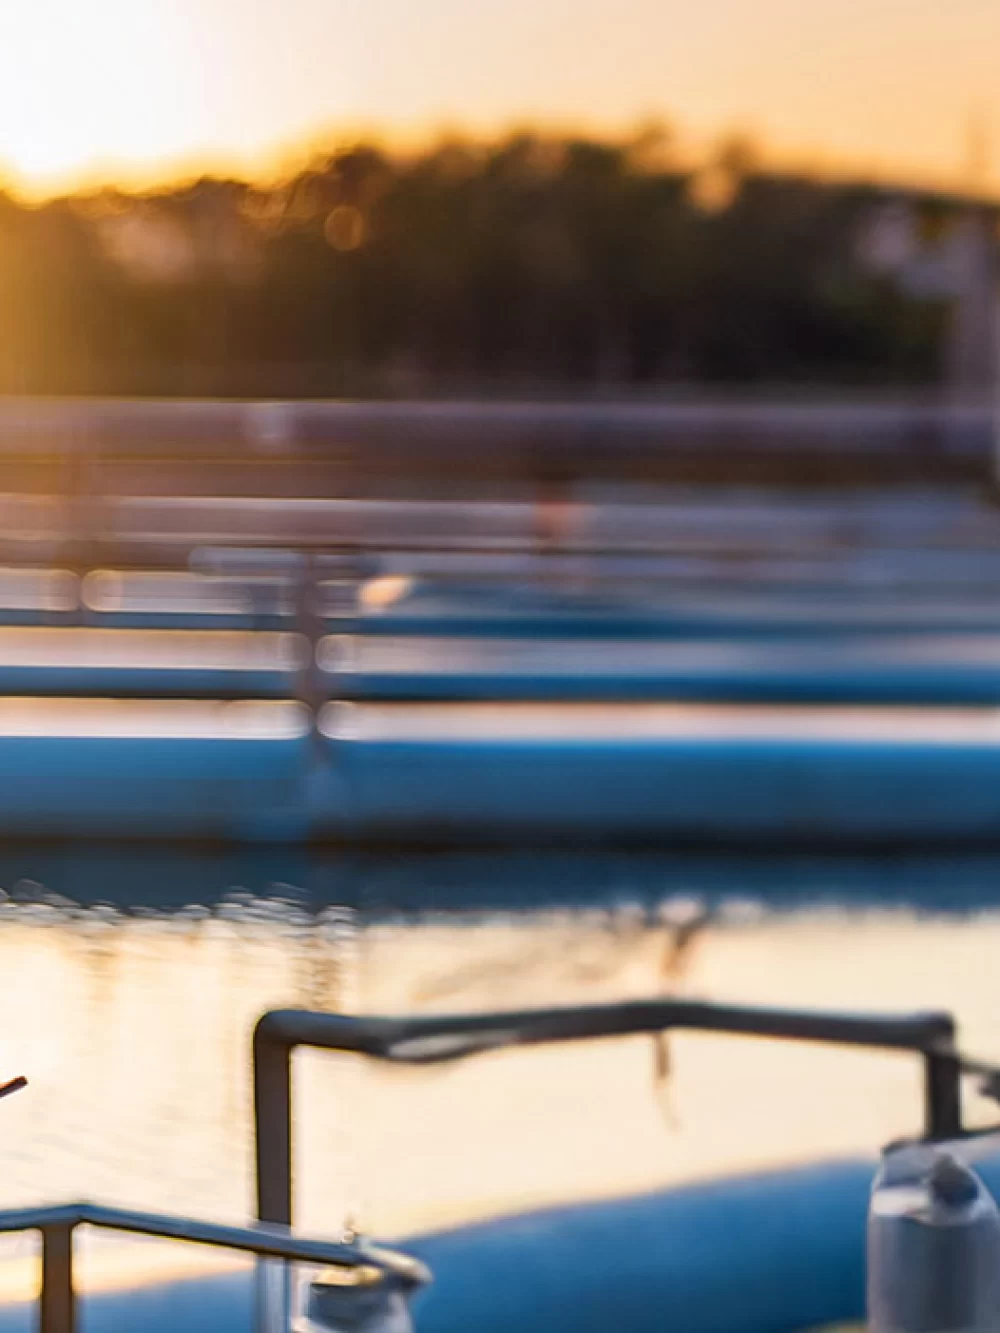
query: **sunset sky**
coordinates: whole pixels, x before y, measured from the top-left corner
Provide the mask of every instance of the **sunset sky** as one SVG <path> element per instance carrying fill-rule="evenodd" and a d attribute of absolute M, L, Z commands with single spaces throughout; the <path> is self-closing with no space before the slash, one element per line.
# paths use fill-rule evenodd
<path fill-rule="evenodd" d="M 997 132 L 996 151 L 984 180 L 1000 188 L 1000 0 L 88 0 L 0 0 L 0 172 L 34 194 L 101 177 L 143 183 L 200 167 L 255 171 L 272 167 L 282 154 L 357 127 L 379 127 L 391 138 L 412 138 L 449 126 L 489 132 L 526 120 L 616 130 L 649 116 L 664 116 L 695 146 L 735 127 L 749 131 L 777 155 L 834 169 L 857 168 L 957 183 L 970 156 L 970 124 L 978 124 L 983 142 Z"/>

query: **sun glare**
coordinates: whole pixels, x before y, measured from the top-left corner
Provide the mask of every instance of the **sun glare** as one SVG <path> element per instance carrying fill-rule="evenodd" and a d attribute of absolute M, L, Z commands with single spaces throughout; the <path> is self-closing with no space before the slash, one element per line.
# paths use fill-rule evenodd
<path fill-rule="evenodd" d="M 736 127 L 749 128 L 778 159 L 954 179 L 968 157 L 968 126 L 973 108 L 987 130 L 998 122 L 1000 105 L 992 59 L 1000 34 L 997 0 L 955 0 L 949 5 L 888 0 L 705 0 L 693 7 L 680 0 L 325 0 L 0 0 L 0 179 L 34 196 L 101 180 L 144 185 L 199 169 L 267 170 L 287 151 L 294 154 L 361 125 L 405 143 L 445 125 L 488 134 L 526 122 L 619 129 L 651 113 L 662 114 L 699 146 Z M 997 164 L 984 159 L 981 175 L 997 180 Z"/>
<path fill-rule="evenodd" d="M 180 67 L 174 62 L 179 36 L 168 0 L 106 0 L 85 5 L 73 0 L 0 0 L 0 172 L 28 190 L 45 191 L 108 168 L 134 169 L 147 166 L 152 160 L 184 152 L 190 141 Z"/>

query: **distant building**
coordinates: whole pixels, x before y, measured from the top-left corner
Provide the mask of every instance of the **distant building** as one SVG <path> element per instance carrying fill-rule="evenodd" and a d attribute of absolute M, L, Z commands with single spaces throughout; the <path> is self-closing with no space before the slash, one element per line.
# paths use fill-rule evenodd
<path fill-rule="evenodd" d="M 947 387 L 959 396 L 976 397 L 995 388 L 1000 364 L 1000 263 L 997 212 L 993 206 L 966 200 L 919 194 L 896 195 L 877 206 L 863 224 L 858 241 L 858 258 L 867 269 L 891 277 L 903 291 L 916 298 L 950 301 L 952 311 L 951 331 L 942 368 Z M 929 227 L 925 220 L 932 210 L 935 223 Z"/>

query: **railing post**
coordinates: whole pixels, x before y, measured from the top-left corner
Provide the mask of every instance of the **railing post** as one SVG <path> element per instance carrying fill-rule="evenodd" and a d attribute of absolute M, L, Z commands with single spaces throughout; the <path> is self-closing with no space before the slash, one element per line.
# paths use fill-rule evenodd
<path fill-rule="evenodd" d="M 42 1227 L 42 1267 L 39 1309 L 39 1333 L 76 1333 L 76 1304 L 73 1273 L 73 1226 L 64 1222 Z"/>
<path fill-rule="evenodd" d="M 298 631 L 306 643 L 307 657 L 299 677 L 297 699 L 309 709 L 311 732 L 314 741 L 318 739 L 320 714 L 327 697 L 327 682 L 318 660 L 319 645 L 327 630 L 319 603 L 320 593 L 319 574 L 315 557 L 311 552 L 305 552 L 300 570 L 296 592 L 296 622 Z"/>
<path fill-rule="evenodd" d="M 957 1054 L 927 1052 L 924 1058 L 925 1082 L 925 1135 L 927 1139 L 939 1142 L 960 1137 L 963 1131 L 961 1100 L 961 1063 Z"/>
<path fill-rule="evenodd" d="M 259 1221 L 291 1228 L 292 1214 L 291 1067 L 292 1048 L 269 1033 L 266 1015 L 258 1024 L 253 1036 L 253 1068 L 256 1138 L 257 1212 Z M 286 1333 L 289 1325 L 291 1294 L 291 1269 L 285 1261 L 257 1258 L 254 1280 L 254 1333 Z"/>
<path fill-rule="evenodd" d="M 266 1014 L 256 1027 L 253 1040 L 253 1067 L 256 1141 L 255 1146 L 257 1182 L 257 1216 L 263 1222 L 289 1227 L 292 1223 L 291 1055 L 290 1045 L 270 1034 Z"/>
<path fill-rule="evenodd" d="M 255 1267 L 254 1282 L 254 1333 L 288 1333 L 291 1318 L 292 1276 L 292 1265 L 286 1260 L 258 1257 Z"/>

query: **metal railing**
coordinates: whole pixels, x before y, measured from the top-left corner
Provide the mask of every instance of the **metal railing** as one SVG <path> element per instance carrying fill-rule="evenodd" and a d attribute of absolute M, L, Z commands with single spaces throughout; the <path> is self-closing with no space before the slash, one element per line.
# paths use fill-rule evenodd
<path fill-rule="evenodd" d="M 552 517 L 582 482 L 673 484 L 697 479 L 718 486 L 720 450 L 745 463 L 780 457 L 779 482 L 823 458 L 835 478 L 846 464 L 894 463 L 894 469 L 969 474 L 987 481 L 993 444 L 993 407 L 916 401 L 795 404 L 737 403 L 312 403 L 100 401 L 16 401 L 0 400 L 0 449 L 6 494 L 0 495 L 0 559 L 85 566 L 177 565 L 193 547 L 207 543 L 406 551 L 535 550 Z M 835 502 L 820 512 L 785 512 L 776 524 L 756 505 L 740 520 L 743 505 L 687 504 L 682 499 L 658 513 L 654 506 L 587 505 L 558 543 L 581 554 L 692 554 L 701 549 L 751 555 L 840 542 L 845 518 L 856 543 L 862 530 L 881 546 L 880 524 Z M 934 543 L 932 516 L 926 511 L 909 533 L 915 550 Z M 962 544 L 987 515 L 963 526 Z"/>
<path fill-rule="evenodd" d="M 990 1067 L 963 1060 L 956 1050 L 954 1021 L 948 1013 L 873 1015 L 782 1010 L 670 1000 L 655 1000 L 601 1006 L 411 1018 L 358 1017 L 303 1011 L 272 1011 L 260 1018 L 253 1036 L 254 1098 L 258 1225 L 247 1227 L 79 1203 L 0 1212 L 0 1234 L 38 1231 L 42 1242 L 38 1333 L 77 1333 L 78 1301 L 74 1271 L 74 1232 L 82 1226 L 241 1251 L 280 1264 L 277 1311 L 258 1308 L 258 1329 L 286 1327 L 288 1264 L 371 1266 L 416 1285 L 428 1280 L 422 1266 L 408 1256 L 353 1243 L 311 1239 L 292 1235 L 292 1053 L 300 1046 L 357 1054 L 394 1063 L 420 1065 L 447 1062 L 505 1048 L 682 1030 L 816 1042 L 890 1051 L 909 1051 L 921 1057 L 924 1067 L 924 1139 L 945 1142 L 965 1135 L 961 1104 L 961 1076 L 974 1073 L 985 1079 L 990 1096 L 1000 1091 L 1000 1074 Z M 265 1279 L 255 1288 L 258 1301 L 275 1298 Z M 257 1272 L 266 1279 L 269 1269 L 259 1263 Z"/>
<path fill-rule="evenodd" d="M 593 465 L 606 451 L 614 457 L 633 449 L 656 450 L 666 444 L 697 449 L 735 438 L 748 450 L 787 440 L 799 451 L 849 447 L 859 454 L 931 447 L 987 448 L 993 409 L 989 401 L 950 403 L 935 395 L 917 394 L 805 402 L 721 401 L 715 397 L 672 402 L 575 400 L 546 402 L 440 401 L 301 401 L 5 398 L 0 406 L 0 455 L 36 457 L 55 451 L 94 457 L 264 458 L 322 452 L 347 461 L 359 450 L 404 456 L 414 470 L 426 465 L 427 451 L 437 449 L 466 458 L 471 445 L 480 455 L 509 450 L 519 459 L 554 453 L 562 460 Z"/>
<path fill-rule="evenodd" d="M 258 1217 L 267 1224 L 291 1226 L 293 1214 L 292 1054 L 300 1046 L 354 1054 L 400 1064 L 443 1063 L 499 1049 L 679 1030 L 708 1032 L 911 1052 L 921 1057 L 924 1068 L 924 1139 L 944 1142 L 964 1135 L 960 1083 L 965 1072 L 990 1078 L 993 1070 L 963 1061 L 956 1048 L 954 1019 L 946 1012 L 894 1016 L 783 1010 L 671 1000 L 652 1000 L 599 1006 L 499 1013 L 398 1018 L 362 1017 L 293 1010 L 270 1011 L 259 1020 L 253 1036 L 255 1139 Z"/>
<path fill-rule="evenodd" d="M 265 1259 L 321 1265 L 378 1268 L 385 1272 L 405 1272 L 409 1280 L 421 1267 L 416 1261 L 384 1251 L 360 1250 L 353 1244 L 292 1236 L 286 1229 L 261 1226 L 247 1228 L 182 1217 L 151 1214 L 79 1202 L 67 1205 L 0 1211 L 0 1234 L 36 1231 L 41 1234 L 42 1248 L 38 1333 L 74 1333 L 78 1327 L 78 1297 L 74 1276 L 74 1231 L 82 1226 L 241 1251 Z"/>

